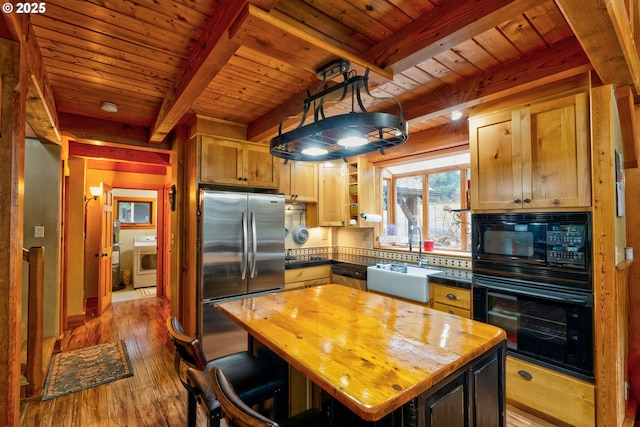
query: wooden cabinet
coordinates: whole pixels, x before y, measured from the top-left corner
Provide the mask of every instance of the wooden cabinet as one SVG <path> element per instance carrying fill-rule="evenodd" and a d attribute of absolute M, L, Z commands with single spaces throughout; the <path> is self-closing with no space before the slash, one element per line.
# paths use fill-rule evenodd
<path fill-rule="evenodd" d="M 359 214 L 364 213 L 377 213 L 379 209 L 376 208 L 375 197 L 375 175 L 373 165 L 363 157 L 357 157 L 347 161 L 347 182 L 348 216 L 347 226 L 352 228 L 369 227 L 373 227 L 373 223 L 365 223 Z"/>
<path fill-rule="evenodd" d="M 277 188 L 277 170 L 273 157 L 269 151 L 269 147 L 265 145 L 227 139 L 220 139 L 201 135 L 200 140 L 199 165 L 199 182 L 233 186 L 264 188 Z"/>
<path fill-rule="evenodd" d="M 303 202 L 310 202 L 314 203 L 318 201 L 318 167 L 317 163 L 311 162 L 303 162 L 289 161 L 285 164 L 284 160 L 279 160 L 279 180 L 278 191 L 286 196 L 287 200 Z"/>
<path fill-rule="evenodd" d="M 346 214 L 345 203 L 345 163 L 341 160 L 327 162 L 323 162 L 318 166 L 319 170 L 319 192 L 318 215 L 318 226 L 344 226 Z"/>
<path fill-rule="evenodd" d="M 506 367 L 507 402 L 513 405 L 548 419 L 550 417 L 572 426 L 581 427 L 593 426 L 595 418 L 595 386 L 585 381 L 540 366 L 508 355 Z"/>
<path fill-rule="evenodd" d="M 424 397 L 424 411 L 425 417 L 424 424 L 417 423 L 428 427 L 493 427 L 504 426 L 505 401 L 504 394 L 504 378 L 502 374 L 504 367 L 504 350 L 502 346 L 490 355 L 466 367 L 448 381 L 439 389 L 433 392 L 426 392 L 430 396 Z"/>
<path fill-rule="evenodd" d="M 471 318 L 471 290 L 439 284 L 430 284 L 430 290 L 432 302 L 432 307 L 437 310 L 446 312 L 467 318 Z"/>
<path fill-rule="evenodd" d="M 587 93 L 581 93 L 558 99 L 527 105 L 519 109 L 498 112 L 469 119 L 471 159 L 472 210 L 520 209 L 537 210 L 544 208 L 588 207 L 591 203 L 590 188 L 590 155 Z"/>
<path fill-rule="evenodd" d="M 285 290 L 315 286 L 323 284 L 329 284 L 331 280 L 331 267 L 329 263 L 328 265 L 323 265 L 310 267 L 291 269 L 285 269 Z"/>

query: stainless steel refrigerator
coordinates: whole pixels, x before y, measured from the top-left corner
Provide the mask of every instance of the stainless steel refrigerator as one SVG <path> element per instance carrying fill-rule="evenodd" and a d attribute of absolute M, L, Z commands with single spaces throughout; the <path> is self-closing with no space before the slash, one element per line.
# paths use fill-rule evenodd
<path fill-rule="evenodd" d="M 285 201 L 282 195 L 225 192 L 201 189 L 199 193 L 199 224 L 198 253 L 199 259 L 198 308 L 198 335 L 208 359 L 248 349 L 248 334 L 218 310 L 217 305 L 223 302 L 283 290 L 284 286 L 284 221 Z"/>

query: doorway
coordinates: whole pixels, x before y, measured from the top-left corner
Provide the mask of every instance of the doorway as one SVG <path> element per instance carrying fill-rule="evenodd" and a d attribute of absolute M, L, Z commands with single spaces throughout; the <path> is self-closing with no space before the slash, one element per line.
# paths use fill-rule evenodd
<path fill-rule="evenodd" d="M 124 184 L 119 180 L 103 181 L 111 186 L 114 203 L 114 225 L 112 259 L 111 301 L 116 302 L 160 296 L 167 296 L 164 263 L 164 245 L 166 197 L 164 185 L 137 184 L 131 183 Z M 87 215 L 87 233 L 85 255 L 85 293 L 87 300 L 87 314 L 93 305 L 92 288 L 95 284 L 98 254 L 94 253 L 93 244 L 100 232 L 96 225 L 99 221 L 99 205 L 89 204 Z M 135 274 L 136 268 L 144 270 L 142 274 Z M 139 254 L 141 259 L 134 259 Z"/>
<path fill-rule="evenodd" d="M 158 235 L 162 233 L 163 225 L 158 222 L 158 195 L 162 193 L 153 189 L 131 188 L 114 187 L 115 212 L 114 221 L 114 229 L 119 230 L 114 235 L 114 252 L 118 251 L 118 256 L 114 257 L 112 302 L 119 302 L 158 296 L 158 283 L 163 283 L 162 271 L 158 269 Z M 118 264 L 114 261 L 118 257 Z"/>

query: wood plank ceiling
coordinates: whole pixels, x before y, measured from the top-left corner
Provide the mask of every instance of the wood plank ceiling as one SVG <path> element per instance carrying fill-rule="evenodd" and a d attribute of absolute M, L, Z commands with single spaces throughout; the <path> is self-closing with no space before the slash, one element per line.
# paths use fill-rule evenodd
<path fill-rule="evenodd" d="M 410 126 L 410 141 L 449 123 L 452 109 L 465 109 L 507 93 L 595 69 L 603 82 L 631 86 L 637 94 L 639 82 L 634 77 L 638 52 L 628 58 L 628 41 L 619 33 L 634 23 L 623 0 L 588 0 L 577 2 L 570 0 L 433 0 L 425 1 L 383 0 L 198 0 L 120 0 L 48 0 L 45 13 L 28 15 L 4 14 L 2 33 L 27 38 L 32 81 L 28 111 L 30 127 L 42 138 L 59 144 L 61 135 L 75 141 L 101 141 L 145 148 L 167 149 L 166 136 L 185 115 L 197 114 L 247 125 L 250 140 L 268 142 L 284 118 L 299 115 L 306 91 L 319 85 L 315 72 L 322 64 L 339 57 L 348 58 L 355 69 L 370 68 L 372 93 L 379 97 L 394 97 L 401 103 Z M 118 113 L 107 113 L 99 107 L 102 101 L 117 103 Z M 371 111 L 389 105 L 364 99 Z M 595 17 L 585 25 L 585 11 L 591 11 Z M 613 70 L 602 65 L 613 61 L 618 68 Z M 594 35 L 608 49 L 594 43 Z M 345 110 L 339 104 L 333 111 Z"/>

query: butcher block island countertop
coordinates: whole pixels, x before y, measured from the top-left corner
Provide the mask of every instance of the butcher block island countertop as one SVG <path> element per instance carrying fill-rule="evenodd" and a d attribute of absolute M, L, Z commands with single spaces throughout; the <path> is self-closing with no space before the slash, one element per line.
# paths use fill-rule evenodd
<path fill-rule="evenodd" d="M 492 388 L 482 405 L 489 405 L 489 415 L 483 414 L 483 407 L 466 409 L 462 417 L 487 418 L 487 423 L 470 422 L 463 425 L 504 425 L 504 366 L 506 335 L 504 331 L 493 326 L 378 294 L 369 293 L 339 285 L 332 284 L 282 292 L 220 304 L 218 308 L 283 359 L 302 373 L 363 420 L 376 422 L 411 401 L 413 409 L 427 401 L 432 391 L 443 390 L 447 393 L 446 383 L 461 383 L 467 396 L 464 402 L 483 391 L 477 388 L 489 382 Z M 416 414 L 425 413 L 418 408 Z M 451 407 L 443 407 L 447 413 Z"/>

